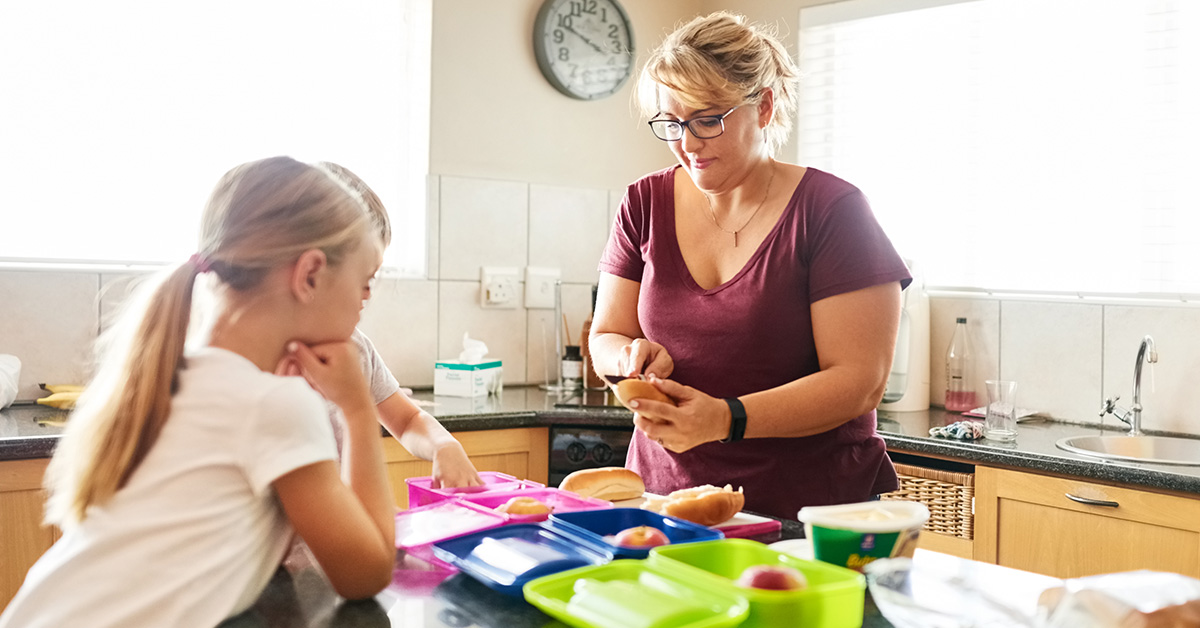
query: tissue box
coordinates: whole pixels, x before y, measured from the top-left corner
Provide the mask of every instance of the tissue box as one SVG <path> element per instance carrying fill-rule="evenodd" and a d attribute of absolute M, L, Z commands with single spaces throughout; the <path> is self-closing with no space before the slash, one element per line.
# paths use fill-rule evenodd
<path fill-rule="evenodd" d="M 479 397 L 498 392 L 502 386 L 502 361 L 498 360 L 482 362 L 474 364 L 466 364 L 458 360 L 439 360 L 435 364 L 434 394 L 461 397 Z"/>

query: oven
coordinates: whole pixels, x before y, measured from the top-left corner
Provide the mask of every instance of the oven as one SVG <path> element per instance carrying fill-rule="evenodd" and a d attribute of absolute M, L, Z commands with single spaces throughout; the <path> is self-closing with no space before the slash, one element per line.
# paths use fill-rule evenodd
<path fill-rule="evenodd" d="M 552 425 L 549 434 L 550 444 L 548 486 L 558 486 L 566 475 L 578 470 L 592 468 L 614 466 L 624 466 L 629 445 L 633 432 L 633 427 L 561 425 Z"/>

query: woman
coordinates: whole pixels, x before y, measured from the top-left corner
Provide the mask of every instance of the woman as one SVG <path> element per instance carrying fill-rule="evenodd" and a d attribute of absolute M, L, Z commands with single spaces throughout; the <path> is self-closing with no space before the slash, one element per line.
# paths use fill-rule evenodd
<path fill-rule="evenodd" d="M 198 253 L 151 282 L 115 328 L 117 335 L 68 424 L 47 471 L 47 521 L 62 527 L 64 535 L 37 561 L 0 619 L 0 628 L 50 626 L 212 626 L 252 605 L 280 564 L 294 532 L 305 541 L 336 591 L 349 599 L 370 597 L 390 583 L 394 562 L 394 506 L 380 443 L 377 411 L 350 340 L 382 258 L 383 244 L 363 199 L 331 170 L 280 157 L 239 165 L 221 178 L 204 212 Z M 215 318 L 205 346 L 184 350 L 196 278 L 210 272 L 217 290 Z M 338 405 L 344 422 L 344 460 L 340 474 L 334 437 L 322 396 Z M 273 375 L 283 360 L 297 365 L 305 379 Z"/>
<path fill-rule="evenodd" d="M 656 137 L 666 142 L 679 165 L 650 174 L 629 186 L 600 264 L 602 275 L 590 342 L 597 372 L 627 376 L 645 375 L 679 405 L 638 399 L 628 466 L 642 475 L 649 492 L 662 493 L 703 484 L 742 486 L 748 510 L 794 519 L 802 506 L 860 501 L 897 488 L 897 478 L 875 429 L 875 409 L 885 388 L 899 322 L 901 289 L 912 279 L 857 188 L 829 174 L 776 160 L 774 155 L 787 138 L 795 108 L 796 69 L 779 42 L 740 16 L 719 12 L 681 26 L 651 56 L 639 77 L 638 100 Z"/>

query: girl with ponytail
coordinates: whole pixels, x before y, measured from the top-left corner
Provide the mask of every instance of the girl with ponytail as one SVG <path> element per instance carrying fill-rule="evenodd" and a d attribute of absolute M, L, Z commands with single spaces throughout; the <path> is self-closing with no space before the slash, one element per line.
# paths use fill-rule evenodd
<path fill-rule="evenodd" d="M 71 418 L 47 471 L 47 522 L 62 527 L 63 537 L 31 568 L 20 591 L 0 617 L 0 628 L 74 625 L 86 618 L 88 626 L 211 626 L 251 606 L 279 565 L 294 533 L 304 539 L 337 592 L 348 599 L 370 597 L 389 584 L 394 561 L 394 508 L 380 444 L 377 413 L 350 339 L 382 258 L 382 235 L 360 189 L 341 170 L 279 157 L 238 165 L 219 181 L 204 212 L 198 253 L 148 284 L 111 333 L 97 373 Z M 215 299 L 211 328 L 201 346 L 187 346 L 193 291 L 200 279 L 211 281 Z M 343 462 L 339 473 L 334 435 L 322 397 L 337 405 L 343 418 Z M 281 362 L 295 366 L 304 378 L 274 375 Z"/>

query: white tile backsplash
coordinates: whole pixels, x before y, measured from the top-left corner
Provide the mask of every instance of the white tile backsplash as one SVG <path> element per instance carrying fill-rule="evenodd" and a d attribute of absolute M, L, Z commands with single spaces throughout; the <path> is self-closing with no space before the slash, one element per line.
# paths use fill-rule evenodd
<path fill-rule="evenodd" d="M 1098 422 L 1097 410 L 1101 381 L 1103 334 L 1103 309 L 1102 305 L 1021 301 L 1006 301 L 1001 304 L 1000 335 L 1000 378 L 1017 381 L 1017 406 L 1045 412 L 1053 416 Z"/>
<path fill-rule="evenodd" d="M 370 339 L 401 385 L 407 387 L 425 387 L 433 385 L 433 367 L 438 355 L 438 283 L 434 281 L 398 279 L 378 279 L 372 289 L 372 297 L 363 312 L 359 327 Z"/>
<path fill-rule="evenodd" d="M 15 355 L 22 361 L 22 369 L 18 384 L 17 400 L 30 400 L 46 395 L 38 387 L 38 383 L 61 384 L 83 384 L 91 374 L 91 355 L 98 328 L 98 274 L 81 272 L 0 271 L 0 353 Z"/>
<path fill-rule="evenodd" d="M 438 278 L 444 280 L 479 281 L 481 266 L 496 266 L 521 268 L 527 265 L 528 253 L 529 184 L 523 183 L 442 176 L 440 186 Z"/>
<path fill-rule="evenodd" d="M 470 337 L 482 341 L 487 345 L 489 358 L 503 360 L 503 380 L 505 384 L 525 383 L 526 369 L 526 314 L 527 310 L 523 307 L 487 309 L 482 308 L 479 302 L 480 282 L 443 281 L 439 281 L 439 304 L 438 359 L 456 359 L 462 351 L 463 333 L 469 333 Z"/>
<path fill-rule="evenodd" d="M 1157 350 L 1158 360 L 1157 364 L 1142 364 L 1142 429 L 1200 434 L 1200 416 L 1197 412 L 1196 391 L 1200 386 L 1200 309 L 1181 307 L 1110 306 L 1104 308 L 1103 397 L 1120 396 L 1119 405 L 1127 407 L 1132 403 L 1134 371 L 1138 350 L 1144 336 L 1151 335 Z M 1110 416 L 1105 419 L 1106 424 L 1126 427 L 1123 423 Z"/>
<path fill-rule="evenodd" d="M 529 213 L 529 265 L 560 268 L 563 283 L 594 283 L 598 277 L 597 265 L 606 242 L 609 219 L 608 193 L 604 190 L 580 189 L 535 184 L 530 186 Z"/>
<path fill-rule="evenodd" d="M 986 403 L 985 380 L 996 378 L 1000 371 L 999 335 L 1000 301 L 992 299 L 943 297 L 930 299 L 930 400 L 933 405 L 944 406 L 946 377 L 945 358 L 958 317 L 967 317 L 969 350 L 973 357 L 973 385 L 979 405 Z"/>

